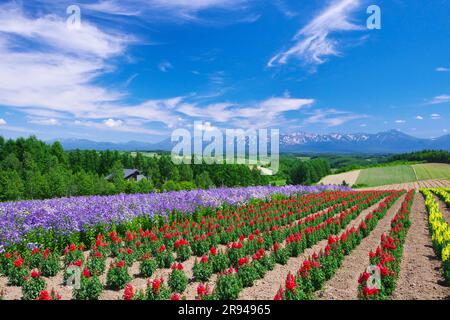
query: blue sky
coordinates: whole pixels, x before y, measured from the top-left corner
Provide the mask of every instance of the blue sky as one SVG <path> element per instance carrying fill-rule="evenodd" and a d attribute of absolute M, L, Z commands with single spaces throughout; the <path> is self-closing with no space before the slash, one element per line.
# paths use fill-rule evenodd
<path fill-rule="evenodd" d="M 25 1 L 1 1 L 0 6 L 0 134 L 7 137 L 35 135 L 43 139 L 76 138 L 115 142 L 134 140 L 153 142 L 167 138 L 175 128 L 192 128 L 195 120 L 221 128 L 279 128 L 282 133 L 302 131 L 318 133 L 343 132 L 375 132 L 396 129 L 415 136 L 431 138 L 447 134 L 450 102 L 450 0 L 433 0 L 424 5 L 422 0 L 367 1 L 363 0 L 109 0 L 74 1 L 52 0 L 29 0 Z M 374 4 L 381 8 L 381 30 L 369 30 L 366 25 L 368 6 Z M 67 28 L 67 7 L 76 4 L 81 9 L 81 29 Z"/>

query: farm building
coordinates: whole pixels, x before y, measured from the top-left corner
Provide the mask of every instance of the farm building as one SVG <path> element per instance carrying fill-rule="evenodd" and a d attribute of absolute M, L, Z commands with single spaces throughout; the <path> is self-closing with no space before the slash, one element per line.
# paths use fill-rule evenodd
<path fill-rule="evenodd" d="M 143 179 L 147 179 L 149 177 L 145 177 L 147 176 L 141 174 L 141 172 L 137 169 L 124 169 L 123 172 L 123 178 L 126 180 L 132 180 L 139 181 Z M 113 177 L 113 175 L 111 174 L 106 177 L 107 180 L 111 180 Z"/>

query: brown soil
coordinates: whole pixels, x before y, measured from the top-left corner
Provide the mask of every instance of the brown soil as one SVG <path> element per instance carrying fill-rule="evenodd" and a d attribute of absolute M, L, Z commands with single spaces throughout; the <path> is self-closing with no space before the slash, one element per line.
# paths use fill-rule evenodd
<path fill-rule="evenodd" d="M 359 276 L 369 264 L 369 252 L 376 249 L 380 242 L 381 235 L 389 231 L 391 221 L 400 208 L 405 196 L 404 194 L 388 211 L 384 218 L 379 221 L 375 229 L 371 232 L 369 236 L 363 239 L 359 245 L 349 255 L 345 257 L 343 263 L 335 275 L 327 282 L 322 290 L 316 293 L 316 297 L 319 299 L 334 300 L 348 300 L 357 299 L 358 283 Z"/>
<path fill-rule="evenodd" d="M 375 187 L 361 189 L 357 189 L 362 191 L 365 190 L 403 190 L 401 189 L 408 190 L 414 189 L 418 190 L 421 188 L 445 188 L 450 187 L 450 180 L 440 179 L 436 179 L 432 180 L 427 180 L 405 183 L 399 184 L 387 185 Z"/>
<path fill-rule="evenodd" d="M 444 280 L 440 272 L 441 268 L 441 263 L 435 255 L 433 249 L 428 227 L 428 219 L 424 202 L 422 195 L 416 194 L 411 214 L 411 220 L 412 224 L 408 233 L 405 243 L 402 262 L 396 289 L 392 298 L 399 300 L 435 300 L 450 299 L 450 288 L 444 285 Z"/>
<path fill-rule="evenodd" d="M 240 294 L 239 299 L 244 300 L 272 300 L 280 286 L 284 285 L 286 277 L 289 273 L 295 274 L 305 259 L 315 252 L 321 251 L 328 241 L 324 240 L 310 248 L 305 250 L 305 252 L 298 257 L 289 259 L 285 266 L 277 264 L 273 270 L 267 272 L 264 278 L 256 281 L 252 287 L 244 288 Z M 346 229 L 353 226 L 357 227 L 365 217 L 377 207 L 378 207 L 379 202 L 365 210 L 354 220 L 349 225 Z M 341 231 L 341 234 L 345 231 Z"/>

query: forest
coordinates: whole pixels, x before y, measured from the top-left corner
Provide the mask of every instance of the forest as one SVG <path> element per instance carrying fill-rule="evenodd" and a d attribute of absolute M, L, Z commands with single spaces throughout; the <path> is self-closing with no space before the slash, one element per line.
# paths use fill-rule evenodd
<path fill-rule="evenodd" d="M 325 160 L 302 161 L 298 159 L 290 160 L 282 166 L 282 171 L 276 178 L 261 175 L 259 170 L 248 165 L 228 164 L 201 165 L 173 164 L 169 153 L 147 156 L 140 152 L 99 151 L 93 150 L 75 150 L 65 151 L 59 141 L 49 144 L 32 137 L 6 140 L 0 136 L 0 201 L 32 199 L 43 199 L 87 195 L 109 195 L 121 193 L 146 193 L 154 191 L 173 191 L 178 190 L 205 189 L 213 187 L 228 187 L 262 185 L 267 185 L 280 178 L 291 184 L 313 184 L 329 173 L 329 166 Z M 139 181 L 123 180 L 123 169 L 137 169 L 148 178 Z M 106 179 L 111 173 L 112 179 Z"/>

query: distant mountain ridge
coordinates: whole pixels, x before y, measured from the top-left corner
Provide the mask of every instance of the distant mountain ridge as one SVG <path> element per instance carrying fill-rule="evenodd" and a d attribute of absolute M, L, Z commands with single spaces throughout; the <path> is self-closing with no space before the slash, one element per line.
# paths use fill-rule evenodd
<path fill-rule="evenodd" d="M 361 133 L 346 134 L 342 133 L 318 134 L 301 132 L 280 135 L 280 152 L 331 153 L 399 153 L 417 151 L 425 149 L 440 149 L 450 151 L 450 134 L 433 139 L 426 139 L 414 137 L 396 130 L 392 130 L 375 134 Z M 83 139 L 59 139 L 65 150 L 83 149 L 131 151 L 170 151 L 173 145 L 170 138 L 157 143 L 149 143 L 137 141 L 132 141 L 124 143 L 99 142 Z"/>

